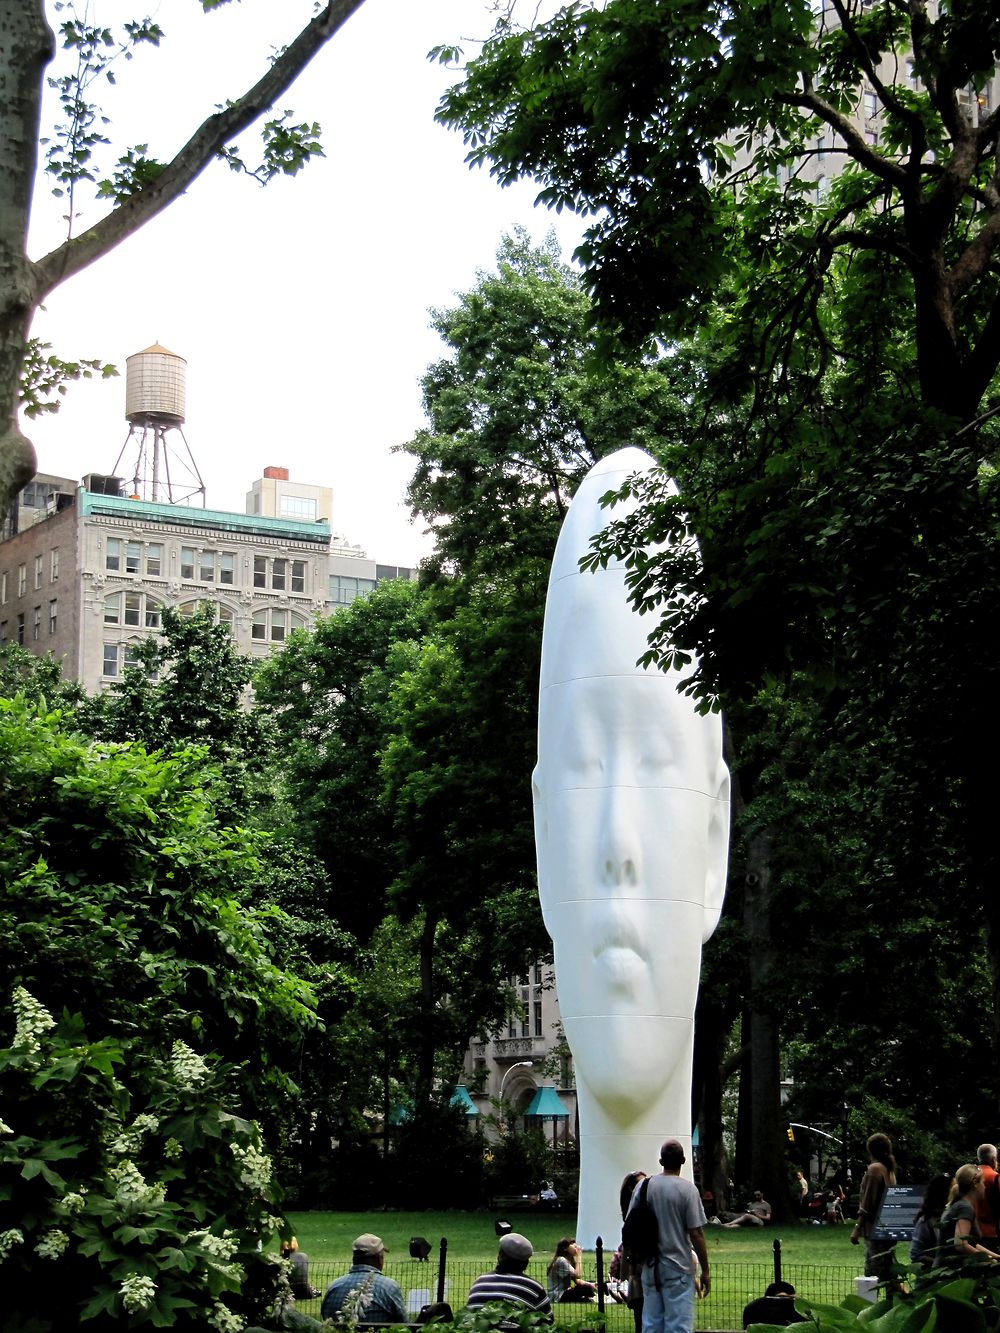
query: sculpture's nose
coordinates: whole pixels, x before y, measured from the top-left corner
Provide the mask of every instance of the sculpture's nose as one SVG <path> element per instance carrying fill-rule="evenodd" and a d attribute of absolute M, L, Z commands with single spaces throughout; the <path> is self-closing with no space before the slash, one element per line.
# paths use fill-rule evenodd
<path fill-rule="evenodd" d="M 632 802 L 630 790 L 622 787 L 608 787 L 602 809 L 599 848 L 601 884 L 608 889 L 629 889 L 638 884 L 638 845 L 635 836 Z"/>

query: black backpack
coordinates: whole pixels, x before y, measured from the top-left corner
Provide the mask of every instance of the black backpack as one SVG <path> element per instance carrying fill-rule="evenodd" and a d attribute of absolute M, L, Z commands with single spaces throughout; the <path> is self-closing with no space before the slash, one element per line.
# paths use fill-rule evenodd
<path fill-rule="evenodd" d="M 625 1218 L 622 1228 L 622 1249 L 624 1258 L 634 1266 L 640 1267 L 657 1260 L 659 1249 L 659 1226 L 657 1217 L 647 1200 L 649 1177 L 642 1181 L 638 1197 Z"/>

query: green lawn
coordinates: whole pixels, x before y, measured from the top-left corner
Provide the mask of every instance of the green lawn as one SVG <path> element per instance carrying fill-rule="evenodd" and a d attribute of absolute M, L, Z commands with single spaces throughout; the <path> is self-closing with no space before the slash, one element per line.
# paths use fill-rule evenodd
<path fill-rule="evenodd" d="M 309 1256 L 311 1281 L 321 1290 L 349 1266 L 352 1242 L 362 1232 L 373 1231 L 388 1244 L 385 1271 L 399 1282 L 412 1310 L 435 1298 L 441 1238 L 448 1239 L 445 1298 L 456 1308 L 463 1304 L 474 1277 L 492 1268 L 498 1251 L 494 1223 L 499 1213 L 488 1212 L 371 1212 L 359 1213 L 289 1213 L 301 1249 Z M 853 1289 L 853 1277 L 863 1271 L 863 1251 L 849 1244 L 849 1227 L 814 1227 L 796 1223 L 788 1226 L 730 1230 L 707 1226 L 706 1237 L 711 1259 L 713 1290 L 708 1300 L 697 1303 L 697 1329 L 739 1330 L 743 1306 L 762 1292 L 773 1276 L 773 1241 L 781 1239 L 782 1277 L 793 1282 L 801 1295 L 835 1305 Z M 560 1237 L 574 1234 L 575 1213 L 509 1213 L 503 1215 L 534 1243 L 535 1253 L 528 1272 L 544 1283 L 546 1266 Z M 558 1306 L 557 1333 L 575 1333 L 574 1324 L 594 1328 L 593 1306 Z M 623 1305 L 608 1306 L 607 1333 L 632 1333 L 632 1313 Z M 430 1263 L 419 1263 L 409 1257 L 409 1240 L 420 1235 L 432 1244 Z M 593 1253 L 584 1256 L 584 1272 L 590 1277 L 597 1276 Z M 307 1313 L 319 1313 L 319 1300 L 299 1303 Z M 616 1234 L 610 1243 L 612 1252 L 619 1238 Z"/>
<path fill-rule="evenodd" d="M 288 1214 L 301 1248 L 314 1259 L 330 1261 L 349 1260 L 352 1240 L 366 1230 L 382 1236 L 393 1259 L 408 1258 L 409 1239 L 419 1234 L 431 1242 L 436 1256 L 441 1237 L 447 1238 L 449 1257 L 461 1261 L 479 1261 L 488 1265 L 496 1258 L 495 1220 L 501 1213 L 448 1211 L 407 1213 L 374 1211 L 365 1213 L 309 1212 Z M 857 1265 L 860 1273 L 864 1250 L 849 1245 L 850 1226 L 816 1227 L 799 1223 L 785 1226 L 731 1230 L 710 1226 L 705 1229 L 711 1257 L 741 1263 L 770 1263 L 774 1238 L 780 1238 L 785 1262 Z M 516 1229 L 527 1235 L 539 1255 L 551 1256 L 560 1237 L 574 1235 L 575 1213 L 503 1213 Z M 613 1251 L 620 1237 L 607 1238 L 607 1248 Z"/>

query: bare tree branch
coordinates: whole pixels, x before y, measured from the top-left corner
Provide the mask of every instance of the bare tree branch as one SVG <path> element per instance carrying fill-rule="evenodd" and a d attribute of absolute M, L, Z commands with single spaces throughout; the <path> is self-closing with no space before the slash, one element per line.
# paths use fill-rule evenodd
<path fill-rule="evenodd" d="M 364 0 L 332 0 L 307 26 L 292 43 L 279 54 L 263 77 L 239 99 L 205 121 L 158 177 L 78 237 L 73 238 L 31 266 L 37 302 L 60 283 L 104 255 L 181 196 L 227 143 L 267 112 Z"/>

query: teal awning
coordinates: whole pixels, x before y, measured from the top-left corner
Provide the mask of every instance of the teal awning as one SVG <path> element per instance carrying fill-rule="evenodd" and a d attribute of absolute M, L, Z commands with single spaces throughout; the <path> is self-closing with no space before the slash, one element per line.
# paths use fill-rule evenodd
<path fill-rule="evenodd" d="M 536 1092 L 529 1106 L 524 1112 L 525 1117 L 535 1117 L 551 1119 L 568 1119 L 568 1114 L 554 1089 L 550 1087 L 540 1087 Z"/>
<path fill-rule="evenodd" d="M 463 1110 L 466 1116 L 473 1117 L 480 1115 L 479 1109 L 473 1101 L 465 1085 L 460 1084 L 456 1087 L 451 1099 L 451 1105 Z"/>

